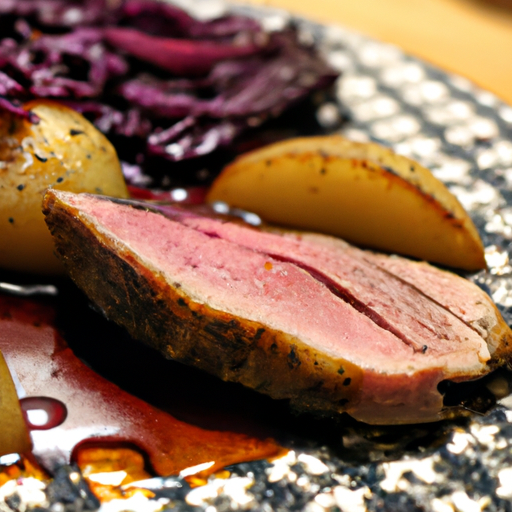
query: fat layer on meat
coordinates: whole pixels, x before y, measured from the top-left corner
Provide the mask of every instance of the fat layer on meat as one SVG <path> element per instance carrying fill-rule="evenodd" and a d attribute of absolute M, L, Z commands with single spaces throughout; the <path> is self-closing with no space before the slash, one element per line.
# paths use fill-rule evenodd
<path fill-rule="evenodd" d="M 411 285 L 404 270 L 397 276 L 376 257 L 331 237 L 303 233 L 263 231 L 175 209 L 166 210 L 166 215 L 88 195 L 49 190 L 44 200 L 45 213 L 58 250 L 73 279 L 106 313 L 108 317 L 126 327 L 132 335 L 153 345 L 167 356 L 197 366 L 226 380 L 236 381 L 277 398 L 289 399 L 295 408 L 327 414 L 348 413 L 360 420 L 372 423 L 408 423 L 439 420 L 447 414 L 437 385 L 444 380 L 466 380 L 485 375 L 509 356 L 510 332 L 483 291 L 471 287 L 475 299 L 480 293 L 484 316 L 494 315 L 502 330 L 488 329 L 485 336 L 475 326 L 475 310 L 467 318 L 452 306 L 458 293 L 467 291 L 467 282 L 454 276 L 448 305 L 432 296 L 432 285 L 423 291 L 421 279 Z M 428 283 L 438 278 L 446 280 L 445 274 L 429 266 Z"/>

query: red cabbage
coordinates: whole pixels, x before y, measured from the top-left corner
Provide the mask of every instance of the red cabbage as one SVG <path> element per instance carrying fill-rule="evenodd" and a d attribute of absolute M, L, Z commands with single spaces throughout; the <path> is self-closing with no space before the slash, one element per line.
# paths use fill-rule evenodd
<path fill-rule="evenodd" d="M 18 94 L 23 91 L 23 87 L 18 83 L 6 74 L 0 70 L 0 96 L 13 96 Z"/>
<path fill-rule="evenodd" d="M 23 109 L 21 105 L 16 101 L 10 101 L 9 99 L 0 96 L 0 108 L 5 110 L 16 115 L 27 119 L 33 123 L 38 123 L 39 119 L 36 115 L 28 111 Z"/>
<path fill-rule="evenodd" d="M 99 0 L 0 0 L 0 108 L 27 116 L 16 102 L 42 97 L 60 100 L 86 115 L 108 136 L 117 142 L 121 136 L 126 143 L 129 163 L 139 165 L 156 156 L 175 161 L 198 157 L 230 144 L 243 131 L 281 113 L 289 106 L 315 90 L 328 87 L 337 76 L 322 60 L 313 48 L 300 44 L 293 28 L 270 34 L 265 33 L 255 20 L 244 16 L 231 15 L 208 21 L 199 21 L 172 4 L 151 0 L 122 0 L 118 2 Z"/>
<path fill-rule="evenodd" d="M 43 25 L 54 27 L 67 27 L 82 26 L 97 23 L 104 23 L 106 18 L 111 12 L 107 7 L 108 2 L 105 0 L 88 0 L 84 1 L 78 0 L 0 0 L 0 15 L 5 14 L 12 14 L 18 16 L 28 16 L 33 18 Z"/>
<path fill-rule="evenodd" d="M 197 39 L 209 39 L 231 37 L 239 34 L 250 33 L 261 34 L 261 29 L 257 21 L 247 17 L 239 16 L 228 16 L 208 21 L 201 21 L 197 20 L 184 11 L 167 2 L 159 2 L 152 0 L 125 0 L 121 8 L 119 19 L 122 23 L 142 30 L 156 36 L 177 37 Z"/>
<path fill-rule="evenodd" d="M 108 27 L 103 32 L 105 41 L 119 50 L 124 51 L 144 61 L 155 65 L 164 70 L 177 75 L 202 75 L 210 71 L 214 64 L 230 59 L 250 56 L 262 51 L 266 45 L 249 41 L 243 44 L 227 43 L 186 39 L 165 38 L 152 36 L 135 29 L 120 27 Z"/>

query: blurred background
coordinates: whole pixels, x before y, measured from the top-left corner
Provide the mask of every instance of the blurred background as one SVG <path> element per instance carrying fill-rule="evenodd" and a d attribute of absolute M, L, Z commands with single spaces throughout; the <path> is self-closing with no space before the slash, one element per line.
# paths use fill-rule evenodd
<path fill-rule="evenodd" d="M 342 24 L 383 41 L 396 44 L 409 53 L 422 58 L 444 69 L 457 73 L 470 79 L 512 105 L 512 0 L 241 0 L 245 3 L 281 8 L 323 23 Z"/>

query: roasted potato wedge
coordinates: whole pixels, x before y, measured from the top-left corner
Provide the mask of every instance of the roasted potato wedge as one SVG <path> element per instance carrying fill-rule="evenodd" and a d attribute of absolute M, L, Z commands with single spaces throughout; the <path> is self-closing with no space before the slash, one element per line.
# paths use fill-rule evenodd
<path fill-rule="evenodd" d="M 476 270 L 486 267 L 482 242 L 472 221 L 459 202 L 431 172 L 417 163 L 375 143 L 356 143 L 335 135 L 321 137 L 299 138 L 277 143 L 241 156 L 223 170 L 214 182 L 207 198 L 210 202 L 223 201 L 232 206 L 255 212 L 268 222 L 336 235 L 356 244 L 389 252 L 402 254 L 461 269 Z"/>
<path fill-rule="evenodd" d="M 0 353 L 0 456 L 13 453 L 28 453 L 31 448 L 31 443 L 27 428 L 12 378 L 9 369 L 1 352 Z"/>
<path fill-rule="evenodd" d="M 5 111 L 0 114 L 0 268 L 37 273 L 60 273 L 61 265 L 53 253 L 53 242 L 43 219 L 41 205 L 44 192 L 49 186 L 70 191 L 95 193 L 121 197 L 129 197 L 115 149 L 105 137 L 79 113 L 63 105 L 45 100 L 36 100 L 25 105 L 25 109 L 34 113 L 40 119 L 37 124 Z"/>

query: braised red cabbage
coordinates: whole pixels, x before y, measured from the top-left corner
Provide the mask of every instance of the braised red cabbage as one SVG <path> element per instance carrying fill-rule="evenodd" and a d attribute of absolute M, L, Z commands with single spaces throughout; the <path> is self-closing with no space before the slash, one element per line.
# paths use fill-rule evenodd
<path fill-rule="evenodd" d="M 84 113 L 109 137 L 137 137 L 136 146 L 143 148 L 135 163 L 152 154 L 173 162 L 207 154 L 232 142 L 235 137 L 247 129 L 275 116 L 314 90 L 327 87 L 336 79 L 336 73 L 325 64 L 312 47 L 300 44 L 293 26 L 280 32 L 266 33 L 254 19 L 237 15 L 231 15 L 208 21 L 201 21 L 169 3 L 152 0 L 125 0 L 119 3 L 103 0 L 0 0 L 0 107 L 24 115 L 17 102 L 39 97 L 57 99 Z"/>

